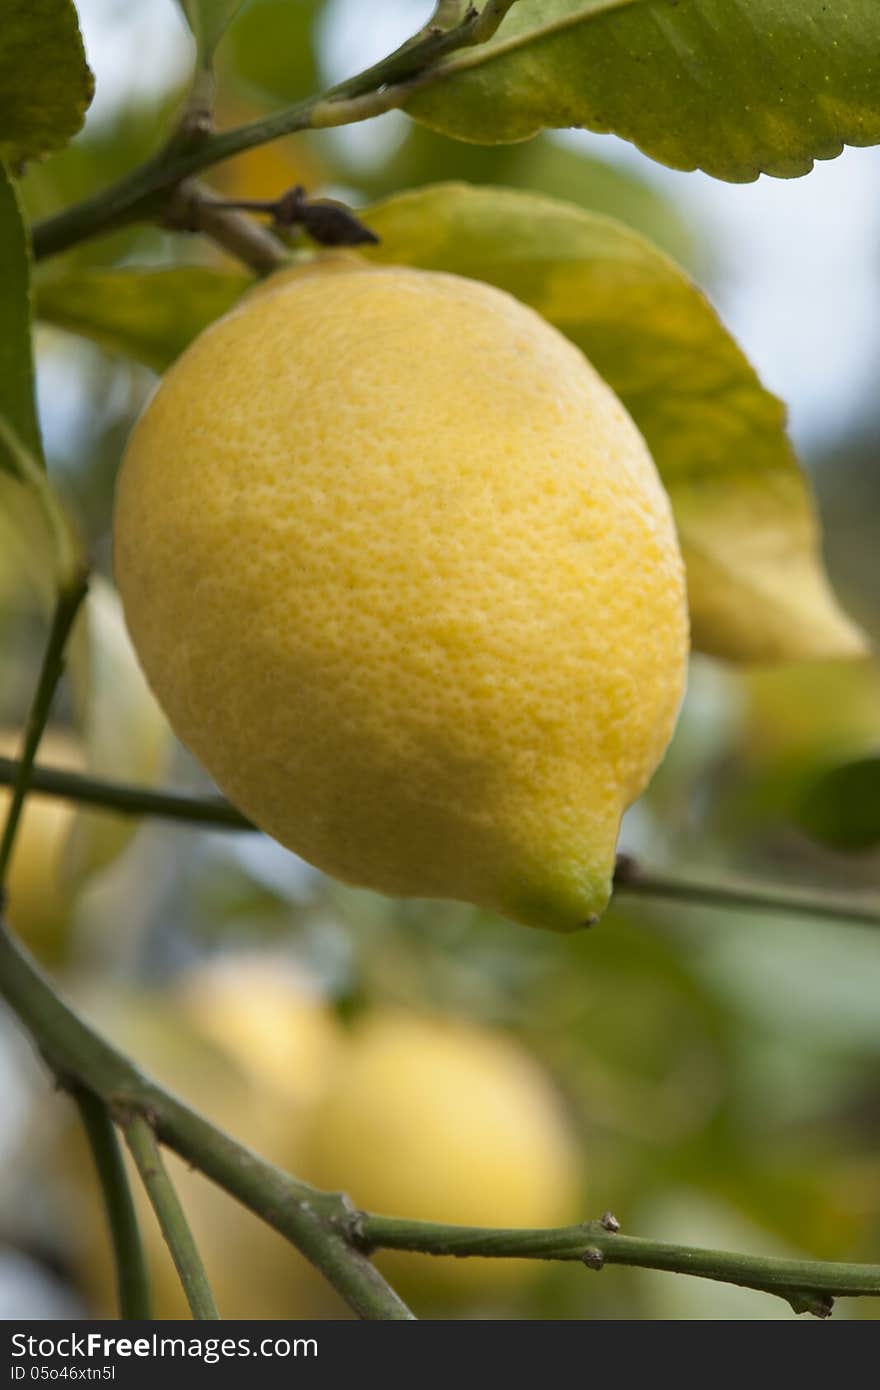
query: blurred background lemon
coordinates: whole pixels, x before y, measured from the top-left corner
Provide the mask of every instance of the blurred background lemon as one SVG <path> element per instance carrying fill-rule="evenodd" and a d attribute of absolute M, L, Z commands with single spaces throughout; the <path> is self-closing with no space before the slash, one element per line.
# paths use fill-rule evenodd
<path fill-rule="evenodd" d="M 436 1017 L 421 1017 L 401 1012 L 378 1011 L 359 1020 L 351 1032 L 347 1053 L 312 1115 L 304 1155 L 304 1172 L 321 1188 L 347 1191 L 358 1206 L 377 1213 L 464 1225 L 543 1227 L 576 1221 L 582 1192 L 580 1155 L 573 1130 L 552 1081 L 519 1044 L 491 1030 Z M 445 1298 L 461 1304 L 512 1294 L 540 1270 L 536 1261 L 466 1259 L 388 1252 L 379 1256 L 379 1264 L 405 1295 Z"/>

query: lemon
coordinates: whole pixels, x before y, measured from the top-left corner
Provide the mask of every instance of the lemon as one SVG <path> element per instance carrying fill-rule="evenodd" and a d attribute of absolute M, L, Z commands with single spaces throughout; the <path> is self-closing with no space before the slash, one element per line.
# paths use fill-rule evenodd
<path fill-rule="evenodd" d="M 312 1114 L 303 1157 L 306 1176 L 322 1188 L 347 1191 L 359 1208 L 388 1215 L 456 1224 L 507 1227 L 554 1226 L 579 1219 L 583 1167 L 579 1148 L 550 1078 L 519 1044 L 486 1028 L 462 1022 L 383 1011 L 365 1017 L 353 1031 L 350 1056 L 331 1081 Z M 376 1259 L 400 1290 L 469 1298 L 511 1294 L 541 1268 L 534 1261 L 476 1258 L 470 1260 L 386 1251 Z"/>
<path fill-rule="evenodd" d="M 609 899 L 620 813 L 645 787 L 670 738 L 685 682 L 687 631 L 683 568 L 669 504 L 646 446 L 620 402 L 574 346 L 530 309 L 484 282 L 405 268 L 343 268 L 288 278 L 276 291 L 255 296 L 209 328 L 170 370 L 134 430 L 121 470 L 115 517 L 115 567 L 130 632 L 148 678 L 176 731 L 232 800 L 276 839 L 333 876 L 389 894 L 462 899 L 525 922 L 565 930 L 593 921 Z"/>
<path fill-rule="evenodd" d="M 184 1017 L 205 1038 L 215 1043 L 256 1086 L 276 1093 L 275 1121 L 289 1134 L 291 1111 L 304 1111 L 316 1101 L 342 1045 L 342 1030 L 325 1002 L 308 981 L 282 960 L 247 953 L 225 957 L 188 973 L 177 984 L 174 995 Z"/>
<path fill-rule="evenodd" d="M 64 882 L 63 855 L 75 813 L 73 803 L 32 792 L 27 798 L 19 824 L 8 876 L 8 919 L 13 928 L 45 964 L 56 964 L 63 954 L 64 938 L 72 910 L 72 896 Z M 74 738 L 60 731 L 50 730 L 41 739 L 37 761 L 68 771 L 82 771 L 84 764 L 83 752 Z M 12 758 L 20 757 L 22 737 L 10 730 L 0 733 L 0 755 Z M 11 798 L 11 790 L 0 787 L 0 825 L 4 823 Z"/>

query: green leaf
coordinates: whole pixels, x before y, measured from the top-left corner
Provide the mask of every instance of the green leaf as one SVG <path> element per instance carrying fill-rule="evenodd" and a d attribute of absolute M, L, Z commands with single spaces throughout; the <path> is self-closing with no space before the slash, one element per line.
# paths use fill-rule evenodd
<path fill-rule="evenodd" d="M 391 199 L 364 215 L 382 241 L 368 259 L 453 272 L 493 283 L 527 302 L 574 341 L 620 396 L 644 434 L 672 501 L 687 566 L 694 641 L 700 649 L 736 660 L 796 659 L 855 654 L 863 649 L 863 638 L 836 605 L 822 570 L 811 498 L 786 436 L 784 407 L 767 391 L 700 291 L 666 256 L 620 224 L 560 202 L 507 190 L 445 185 Z"/>
<path fill-rule="evenodd" d="M 321 87 L 313 36 L 316 18 L 321 7 L 320 0 L 252 0 L 235 26 L 224 48 L 221 66 L 224 78 L 228 76 L 257 95 L 289 103 L 308 96 Z"/>
<path fill-rule="evenodd" d="M 68 578 L 76 562 L 76 549 L 68 527 L 46 477 L 35 404 L 30 301 L 30 253 L 16 189 L 0 163 L 0 299 L 0 424 L 0 544 L 15 552 L 15 561 L 49 600 L 56 584 Z"/>
<path fill-rule="evenodd" d="M 804 794 L 796 813 L 796 821 L 811 837 L 835 849 L 845 851 L 865 851 L 880 845 L 880 750 L 874 755 L 831 769 L 814 781 Z"/>
<path fill-rule="evenodd" d="M 80 129 L 95 86 L 86 61 L 76 13 L 72 0 L 4 0 L 0 40 L 0 157 L 13 165 L 63 146 Z"/>
<path fill-rule="evenodd" d="M 118 594 L 106 580 L 94 575 L 71 640 L 70 665 L 77 722 L 84 738 L 90 775 L 143 786 L 155 786 L 163 782 L 171 747 L 171 730 L 144 678 L 126 630 Z M 82 809 L 75 816 L 65 851 L 65 867 L 68 878 L 77 884 L 110 863 L 127 845 L 140 825 L 138 819 Z"/>
<path fill-rule="evenodd" d="M 241 7 L 243 0 L 178 0 L 196 42 L 197 66 L 205 70 L 211 67 L 215 50 L 225 31 Z"/>
<path fill-rule="evenodd" d="M 784 178 L 808 173 L 814 160 L 836 157 L 845 144 L 865 146 L 880 141 L 880 8 L 875 0 L 850 0 L 844 5 L 815 0 L 518 0 L 490 43 L 452 55 L 442 67 L 443 76 L 415 91 L 406 108 L 413 117 L 447 134 L 481 144 L 524 140 L 544 128 L 578 126 L 621 135 L 661 162 L 680 169 L 700 168 L 719 178 L 737 182 L 755 179 L 761 171 Z"/>
<path fill-rule="evenodd" d="M 27 219 L 32 223 L 51 216 L 98 192 L 153 156 L 178 127 L 186 90 L 177 87 L 147 96 L 133 92 L 130 101 L 97 122 L 90 123 L 80 136 L 46 161 L 32 161 L 26 166 L 19 189 Z M 139 258 L 143 263 L 162 257 L 165 233 L 156 224 L 138 223 L 117 228 L 98 238 L 84 240 L 65 251 L 64 264 L 68 267 L 72 261 L 107 266 L 127 259 L 136 244 Z"/>
<path fill-rule="evenodd" d="M 37 283 L 37 310 L 39 317 L 59 327 L 87 336 L 108 350 L 135 358 L 160 373 L 206 325 L 228 310 L 238 297 L 254 281 L 249 277 L 195 266 L 169 269 L 139 270 L 76 270 Z"/>

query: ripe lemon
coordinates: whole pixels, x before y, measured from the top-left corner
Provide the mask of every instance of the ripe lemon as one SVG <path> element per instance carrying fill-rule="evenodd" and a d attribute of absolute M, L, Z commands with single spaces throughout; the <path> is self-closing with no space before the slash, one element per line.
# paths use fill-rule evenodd
<path fill-rule="evenodd" d="M 13 928 L 44 963 L 55 964 L 63 956 L 65 932 L 71 915 L 72 897 L 63 880 L 63 852 L 75 813 L 74 804 L 33 792 L 27 799 L 19 824 L 8 876 L 8 919 Z M 38 761 L 69 771 L 82 771 L 84 764 L 83 751 L 73 738 L 61 732 L 50 730 L 44 735 L 39 748 Z M 0 735 L 0 755 L 13 758 L 20 756 L 22 736 L 4 730 Z M 11 790 L 0 787 L 0 825 L 4 823 L 11 797 Z"/>
<path fill-rule="evenodd" d="M 331 875 L 390 894 L 463 899 L 528 923 L 566 930 L 594 920 L 609 897 L 620 816 L 649 780 L 670 738 L 685 680 L 687 637 L 683 568 L 669 504 L 643 440 L 621 404 L 574 345 L 518 300 L 479 281 L 403 268 L 355 268 L 288 278 L 277 290 L 251 298 L 205 332 L 168 373 L 132 434 L 118 484 L 114 564 L 129 627 L 147 676 L 177 732 L 234 802 L 277 839 Z"/>
<path fill-rule="evenodd" d="M 481 1026 L 391 1012 L 376 1012 L 354 1028 L 348 1059 L 338 1070 L 312 1114 L 303 1157 L 306 1176 L 325 1189 L 346 1191 L 362 1209 L 394 1216 L 468 1225 L 533 1227 L 552 1226 L 578 1220 L 582 1179 L 580 1152 L 551 1080 L 520 1045 Z M 541 1267 L 525 1260 L 461 1259 L 386 1251 L 377 1262 L 402 1290 L 461 1297 L 513 1293 Z"/>

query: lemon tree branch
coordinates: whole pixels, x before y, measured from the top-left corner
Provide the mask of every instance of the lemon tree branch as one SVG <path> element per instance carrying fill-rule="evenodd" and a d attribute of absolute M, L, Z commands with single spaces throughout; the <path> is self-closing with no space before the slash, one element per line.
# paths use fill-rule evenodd
<path fill-rule="evenodd" d="M 123 1121 L 123 1132 L 170 1252 L 194 1320 L 219 1320 L 219 1315 L 201 1259 L 180 1201 L 166 1171 L 153 1131 L 143 1116 L 135 1113 Z"/>
<path fill-rule="evenodd" d="M 0 924 L 0 992 L 31 1035 L 62 1087 L 82 1086 L 101 1098 L 115 1115 L 125 1120 L 138 1114 L 148 1121 L 157 1138 L 292 1242 L 320 1270 L 357 1314 L 366 1319 L 405 1320 L 413 1316 L 371 1263 L 349 1238 L 351 1207 L 339 1194 L 326 1194 L 288 1175 L 226 1135 L 138 1070 L 136 1066 L 89 1027 L 60 998 L 23 946 Z"/>
<path fill-rule="evenodd" d="M 414 89 L 442 75 L 442 61 L 456 51 L 485 43 L 495 32 L 516 0 L 487 0 L 480 12 L 470 5 L 460 22 L 447 29 L 438 24 L 428 24 L 415 38 L 378 63 L 333 88 L 326 93 L 231 130 L 181 140 L 179 130 L 155 156 L 107 188 L 55 215 L 34 224 L 33 249 L 36 260 L 56 254 L 82 241 L 136 221 L 161 218 L 170 195 L 183 179 L 237 154 L 288 134 L 360 122 L 403 105 Z M 621 0 L 608 0 L 610 6 Z"/>
<path fill-rule="evenodd" d="M 614 880 L 615 894 L 639 896 L 649 900 L 663 900 L 719 909 L 750 910 L 849 922 L 880 927 L 880 901 L 850 894 L 840 895 L 811 888 L 808 893 L 783 887 L 733 880 L 704 882 L 644 868 L 628 855 L 619 855 Z"/>
<path fill-rule="evenodd" d="M 65 645 L 75 618 L 86 592 L 87 580 L 84 572 L 75 570 L 62 587 L 57 600 L 37 687 L 25 730 L 22 757 L 16 764 L 12 795 L 0 841 L 0 896 L 2 894 L 24 803 L 30 784 L 33 762 L 48 716 L 54 693 L 63 671 Z"/>
<path fill-rule="evenodd" d="M 595 1269 L 608 1262 L 668 1271 L 737 1284 L 784 1297 L 798 1310 L 827 1316 L 834 1296 L 880 1296 L 880 1266 L 769 1258 L 709 1250 L 617 1235 L 600 1222 L 547 1230 L 468 1228 L 397 1219 L 355 1211 L 341 1194 L 324 1193 L 287 1174 L 224 1134 L 152 1081 L 98 1035 L 62 1001 L 25 951 L 5 930 L 0 930 L 0 991 L 33 1035 L 62 1085 L 79 1084 L 102 1098 L 116 1116 L 141 1116 L 163 1142 L 296 1245 L 325 1275 L 355 1310 L 364 1318 L 398 1320 L 412 1316 L 369 1261 L 368 1252 L 379 1247 L 416 1250 L 429 1254 L 580 1261 Z"/>
<path fill-rule="evenodd" d="M 627 1236 L 610 1230 L 600 1221 L 562 1228 L 530 1230 L 450 1226 L 361 1214 L 357 1226 L 366 1249 L 390 1248 L 445 1255 L 580 1261 L 598 1270 L 604 1264 L 615 1264 L 680 1273 L 741 1286 L 781 1296 L 799 1312 L 808 1311 L 820 1316 L 828 1316 L 834 1296 L 880 1296 L 880 1265 L 854 1264 L 757 1256 L 687 1246 Z"/>
<path fill-rule="evenodd" d="M 730 880 L 702 882 L 646 869 L 629 856 L 620 855 L 615 876 L 616 894 L 687 903 L 721 909 L 749 909 L 880 926 L 880 903 L 850 895 L 842 895 L 811 889 L 809 893 L 775 886 Z M 199 797 L 171 791 L 161 791 L 93 778 L 48 766 L 34 766 L 31 777 L 31 791 L 134 816 L 148 815 L 180 821 L 206 828 L 253 832 L 259 829 L 230 803 L 220 796 Z M 15 760 L 0 756 L 0 785 L 14 785 L 20 763 Z"/>
<path fill-rule="evenodd" d="M 811 889 L 809 893 L 770 885 L 731 880 L 703 882 L 647 869 L 628 856 L 619 855 L 614 885 L 616 894 L 730 910 L 756 910 L 880 927 L 880 902 L 850 894 L 844 895 Z M 30 780 L 31 794 L 44 794 L 133 816 L 150 815 L 208 828 L 255 832 L 258 827 L 221 796 L 195 796 L 96 779 L 81 774 L 45 766 L 34 766 Z M 14 785 L 20 764 L 15 760 L 0 756 L 0 785 Z"/>
<path fill-rule="evenodd" d="M 88 1139 L 103 1196 L 113 1248 L 120 1316 L 125 1319 L 148 1319 L 151 1315 L 147 1270 L 134 1207 L 116 1130 L 106 1104 L 97 1096 L 80 1086 L 71 1085 L 70 1093 L 77 1106 L 82 1124 Z"/>
<path fill-rule="evenodd" d="M 170 229 L 205 235 L 259 275 L 266 276 L 288 261 L 287 250 L 274 234 L 252 218 L 230 208 L 227 203 L 193 180 L 186 180 L 178 186 L 168 204 L 163 219 L 164 225 Z"/>
<path fill-rule="evenodd" d="M 147 815 L 187 822 L 207 828 L 253 831 L 257 828 L 226 800 L 218 796 L 193 796 L 171 791 L 158 791 L 148 788 L 103 780 L 42 765 L 35 765 L 30 779 L 30 794 L 43 794 L 73 802 L 114 811 L 123 815 L 140 816 Z M 0 785 L 14 785 L 21 764 L 16 760 L 0 756 Z"/>

